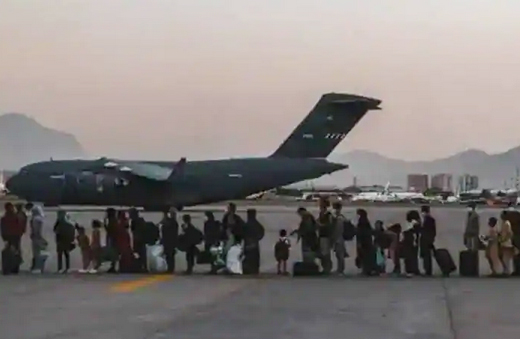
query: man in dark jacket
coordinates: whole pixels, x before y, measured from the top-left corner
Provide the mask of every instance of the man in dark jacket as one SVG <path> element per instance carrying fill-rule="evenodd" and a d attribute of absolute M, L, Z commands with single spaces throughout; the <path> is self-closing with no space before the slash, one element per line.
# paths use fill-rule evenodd
<path fill-rule="evenodd" d="M 210 253 L 211 246 L 217 246 L 220 241 L 226 241 L 226 235 L 222 228 L 220 221 L 216 220 L 214 214 L 210 211 L 205 211 L 205 219 L 203 232 L 204 234 L 204 249 L 205 253 Z M 216 274 L 218 270 L 215 259 L 212 255 L 210 273 L 211 274 Z"/>
<path fill-rule="evenodd" d="M 209 251 L 211 247 L 218 244 L 221 239 L 222 235 L 222 230 L 221 223 L 215 219 L 214 213 L 210 211 L 205 211 L 205 219 L 203 232 L 204 234 L 204 250 Z"/>
<path fill-rule="evenodd" d="M 263 238 L 265 234 L 265 227 L 257 220 L 257 213 L 256 209 L 247 209 L 247 219 L 244 230 L 244 251 L 243 270 L 244 274 L 259 274 L 260 262 L 260 242 Z"/>
<path fill-rule="evenodd" d="M 229 229 L 234 236 L 237 236 L 243 239 L 245 223 L 243 219 L 236 213 L 236 206 L 234 203 L 230 203 L 229 202 L 227 212 L 223 215 L 222 226 L 225 233 Z"/>
<path fill-rule="evenodd" d="M 134 208 L 129 210 L 130 222 L 130 227 L 132 232 L 133 238 L 133 250 L 137 257 L 137 262 L 138 270 L 142 272 L 147 272 L 146 244 L 147 238 L 147 226 L 145 220 L 140 216 L 138 211 Z"/>
<path fill-rule="evenodd" d="M 185 243 L 184 247 L 186 248 L 186 257 L 187 265 L 186 274 L 192 274 L 195 263 L 195 259 L 198 252 L 197 245 L 203 241 L 203 236 L 202 232 L 193 225 L 191 221 L 191 216 L 188 214 L 183 214 L 183 222 L 181 226 L 183 234 L 183 240 Z"/>
<path fill-rule="evenodd" d="M 422 223 L 420 231 L 419 249 L 421 257 L 423 261 L 423 266 L 426 276 L 432 276 L 432 256 L 434 248 L 434 244 L 436 236 L 436 222 L 435 218 L 431 216 L 430 211 L 430 206 L 425 205 L 421 207 L 422 219 Z"/>
<path fill-rule="evenodd" d="M 301 219 L 298 229 L 291 233 L 291 235 L 296 233 L 298 237 L 297 241 L 301 241 L 301 248 L 303 261 L 310 262 L 314 262 L 319 246 L 317 234 L 317 227 L 316 222 L 314 218 L 311 213 L 307 211 L 304 207 L 299 207 L 297 213 Z"/>
<path fill-rule="evenodd" d="M 333 220 L 332 215 L 328 208 L 330 204 L 328 200 L 324 199 L 320 199 L 320 210 L 317 222 L 318 224 L 318 231 L 321 263 L 324 274 L 329 274 L 332 269 L 332 259 L 331 259 Z"/>
<path fill-rule="evenodd" d="M 168 269 L 168 273 L 174 273 L 175 269 L 175 259 L 176 249 L 178 240 L 179 224 L 178 226 L 176 211 L 172 209 L 168 212 L 166 211 L 163 218 L 161 222 L 161 231 L 162 235 L 161 240 L 163 246 Z"/>
<path fill-rule="evenodd" d="M 73 248 L 73 244 L 75 240 L 75 225 L 71 221 L 67 213 L 60 209 L 57 213 L 57 220 L 54 226 L 53 230 L 55 234 L 56 247 L 57 251 L 58 272 L 62 273 L 66 273 L 70 268 L 70 253 Z M 63 268 L 63 257 L 65 260 L 65 268 Z"/>

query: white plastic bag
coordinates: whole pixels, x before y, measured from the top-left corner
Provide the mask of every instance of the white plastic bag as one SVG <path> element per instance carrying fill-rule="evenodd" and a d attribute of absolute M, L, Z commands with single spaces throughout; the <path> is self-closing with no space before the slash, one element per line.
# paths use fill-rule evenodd
<path fill-rule="evenodd" d="M 167 271 L 167 263 L 164 257 L 161 256 L 156 258 L 156 265 L 155 270 L 154 272 L 158 273 L 162 273 Z"/>
<path fill-rule="evenodd" d="M 146 245 L 147 257 L 147 267 L 150 272 L 163 272 L 167 270 L 166 259 L 163 257 L 164 253 L 164 249 L 162 245 Z"/>
<path fill-rule="evenodd" d="M 240 245 L 235 245 L 230 247 L 227 253 L 226 260 L 226 267 L 228 272 L 232 274 L 242 275 L 243 273 L 242 266 L 242 262 L 241 258 L 242 254 L 242 246 Z"/>

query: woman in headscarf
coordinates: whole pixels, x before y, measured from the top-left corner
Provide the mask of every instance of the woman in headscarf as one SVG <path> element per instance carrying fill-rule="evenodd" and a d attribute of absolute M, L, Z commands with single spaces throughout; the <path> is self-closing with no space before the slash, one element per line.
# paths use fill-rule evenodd
<path fill-rule="evenodd" d="M 405 228 L 403 232 L 403 239 L 401 247 L 401 255 L 404 257 L 405 271 L 408 277 L 420 274 L 418 264 L 418 237 L 420 226 L 420 214 L 414 210 L 410 210 L 406 215 L 406 224 Z"/>
<path fill-rule="evenodd" d="M 117 252 L 120 254 L 119 259 L 119 272 L 124 273 L 132 273 L 135 267 L 134 260 L 133 252 L 131 244 L 131 239 L 129 231 L 129 220 L 125 211 L 120 209 L 117 214 L 118 223 L 114 233 L 116 245 Z"/>
<path fill-rule="evenodd" d="M 36 205 L 32 208 L 31 212 L 30 229 L 30 233 L 31 245 L 33 257 L 34 262 L 33 273 L 43 273 L 44 258 L 42 252 L 46 250 L 49 243 L 44 239 L 43 235 L 44 213 L 41 207 Z"/>
<path fill-rule="evenodd" d="M 61 273 L 66 273 L 70 268 L 70 253 L 73 248 L 73 244 L 75 240 L 75 228 L 66 211 L 60 210 L 57 213 L 57 220 L 54 226 L 53 230 L 55 234 L 56 246 L 57 250 L 58 272 Z M 63 258 L 65 258 L 65 267 L 63 270 Z"/>
<path fill-rule="evenodd" d="M 375 260 L 375 252 L 373 240 L 373 230 L 368 217 L 366 210 L 362 209 L 358 209 L 356 213 L 358 218 L 356 239 L 357 247 L 357 252 L 358 260 L 364 275 L 373 275 L 376 269 Z"/>

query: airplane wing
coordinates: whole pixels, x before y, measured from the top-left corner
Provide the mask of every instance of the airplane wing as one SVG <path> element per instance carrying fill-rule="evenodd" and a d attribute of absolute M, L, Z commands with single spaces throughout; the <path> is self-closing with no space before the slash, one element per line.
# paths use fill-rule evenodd
<path fill-rule="evenodd" d="M 110 170 L 119 172 L 128 176 L 135 176 L 156 181 L 167 181 L 174 175 L 175 167 L 174 169 L 153 164 L 142 162 L 102 158 L 97 161 L 92 170 L 97 171 L 110 171 Z"/>

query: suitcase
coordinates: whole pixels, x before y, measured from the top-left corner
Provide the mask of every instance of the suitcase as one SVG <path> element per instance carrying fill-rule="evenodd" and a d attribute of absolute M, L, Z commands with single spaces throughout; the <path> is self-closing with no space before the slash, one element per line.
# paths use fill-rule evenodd
<path fill-rule="evenodd" d="M 294 277 L 301 276 L 316 276 L 320 274 L 319 266 L 316 263 L 312 262 L 295 262 L 293 266 L 293 275 Z"/>
<path fill-rule="evenodd" d="M 451 255 L 447 249 L 434 249 L 434 257 L 443 275 L 443 276 L 447 277 L 448 276 L 453 272 L 457 270 L 457 267 Z"/>
<path fill-rule="evenodd" d="M 479 251 L 474 251 L 464 250 L 459 253 L 459 272 L 461 276 L 475 277 L 479 276 Z"/>
<path fill-rule="evenodd" d="M 19 272 L 19 267 L 21 263 L 21 259 L 19 254 L 16 251 L 9 247 L 6 248 L 1 251 L 2 270 L 2 274 L 5 275 L 14 274 L 18 274 Z"/>

